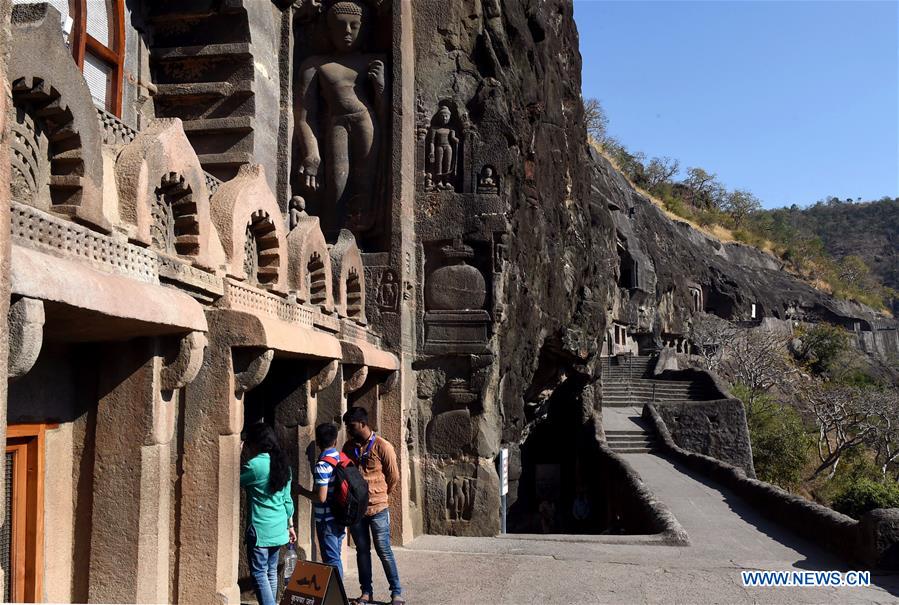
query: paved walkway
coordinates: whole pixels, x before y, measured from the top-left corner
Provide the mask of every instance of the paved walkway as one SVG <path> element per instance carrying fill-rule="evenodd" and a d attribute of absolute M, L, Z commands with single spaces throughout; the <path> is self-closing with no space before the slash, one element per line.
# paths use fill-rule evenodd
<path fill-rule="evenodd" d="M 581 603 L 899 603 L 899 575 L 876 576 L 871 588 L 743 588 L 740 570 L 841 570 L 852 569 L 829 553 L 756 514 L 730 491 L 655 454 L 631 454 L 624 456 L 641 475 L 649 488 L 668 505 L 690 536 L 691 546 L 617 545 L 570 541 L 570 537 L 498 538 L 460 538 L 423 535 L 406 548 L 395 549 L 408 602 L 415 604 Z M 384 577 L 376 560 L 375 596 L 386 602 L 388 594 Z M 606 415 L 606 425 L 631 422 L 626 409 Z M 349 596 L 357 596 L 355 578 L 348 577 Z M 349 564 L 348 572 L 355 576 L 355 564 Z"/>

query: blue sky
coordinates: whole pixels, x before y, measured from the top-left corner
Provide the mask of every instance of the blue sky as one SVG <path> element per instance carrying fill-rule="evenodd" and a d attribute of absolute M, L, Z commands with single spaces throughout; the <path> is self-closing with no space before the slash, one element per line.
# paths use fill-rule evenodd
<path fill-rule="evenodd" d="M 752 190 L 767 207 L 812 203 L 829 195 L 868 199 L 899 194 L 899 1 L 765 1 L 761 0 L 641 1 L 574 0 L 574 11 L 580 35 L 584 96 L 599 98 L 610 119 L 609 133 L 633 151 L 679 159 L 683 168 L 697 165 L 717 174 L 726 187 Z"/>

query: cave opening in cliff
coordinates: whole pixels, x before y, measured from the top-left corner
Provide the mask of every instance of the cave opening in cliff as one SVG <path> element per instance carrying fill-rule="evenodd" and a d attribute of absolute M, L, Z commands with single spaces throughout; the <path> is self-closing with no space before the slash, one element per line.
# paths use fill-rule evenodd
<path fill-rule="evenodd" d="M 630 493 L 616 462 L 598 448 L 591 401 L 584 401 L 588 382 L 583 376 L 562 377 L 554 390 L 545 389 L 533 407 L 531 426 L 520 446 L 520 475 L 510 488 L 511 505 L 508 510 L 507 529 L 508 533 L 589 535 L 604 534 L 649 534 L 655 532 L 633 501 L 635 494 Z"/>

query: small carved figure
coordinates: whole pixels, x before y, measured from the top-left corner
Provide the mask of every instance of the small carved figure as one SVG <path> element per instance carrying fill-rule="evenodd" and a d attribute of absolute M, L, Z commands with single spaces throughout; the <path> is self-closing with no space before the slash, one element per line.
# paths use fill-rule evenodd
<path fill-rule="evenodd" d="M 492 166 L 486 165 L 482 170 L 478 182 L 478 193 L 485 194 L 494 194 L 498 192 L 498 185 L 494 176 L 494 170 Z"/>
<path fill-rule="evenodd" d="M 380 301 L 380 306 L 385 310 L 392 311 L 396 310 L 399 297 L 399 285 L 392 270 L 385 270 L 382 275 L 381 280 L 379 296 Z"/>
<path fill-rule="evenodd" d="M 471 511 L 474 501 L 475 483 L 475 479 L 458 476 L 451 478 L 447 483 L 447 508 L 448 518 L 454 520 L 469 520 L 471 517 Z"/>
<path fill-rule="evenodd" d="M 363 5 L 357 0 L 334 2 L 327 11 L 325 19 L 334 54 L 309 57 L 301 66 L 297 114 L 297 130 L 301 147 L 300 184 L 309 191 L 318 191 L 322 185 L 320 171 L 322 160 L 321 146 L 325 148 L 325 202 L 336 206 L 338 214 L 346 214 L 346 223 L 355 230 L 364 231 L 371 227 L 374 221 L 373 200 L 377 162 L 380 145 L 380 127 L 384 122 L 387 109 L 385 63 L 382 56 L 362 53 L 358 50 L 363 22 Z M 317 122 L 321 127 L 323 142 L 315 135 Z"/>
<path fill-rule="evenodd" d="M 289 203 L 289 227 L 292 231 L 299 223 L 301 218 L 309 216 L 308 215 L 305 210 L 306 205 L 303 197 L 299 196 L 293 196 Z"/>
<path fill-rule="evenodd" d="M 442 103 L 436 115 L 434 123 L 429 130 L 426 146 L 428 151 L 428 163 L 429 169 L 425 180 L 430 179 L 432 187 L 445 190 L 454 190 L 455 186 L 453 182 L 457 163 L 459 141 L 455 129 L 451 127 L 452 112 L 448 104 Z"/>

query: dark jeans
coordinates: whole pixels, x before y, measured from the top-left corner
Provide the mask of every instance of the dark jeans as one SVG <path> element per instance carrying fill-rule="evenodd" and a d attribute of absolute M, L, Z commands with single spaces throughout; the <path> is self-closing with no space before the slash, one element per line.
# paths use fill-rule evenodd
<path fill-rule="evenodd" d="M 343 571 L 341 559 L 341 553 L 342 543 L 346 533 L 346 527 L 334 520 L 329 521 L 316 521 L 316 530 L 319 543 L 321 550 L 321 555 L 323 563 L 335 566 L 340 575 L 343 579 Z"/>
<path fill-rule="evenodd" d="M 391 597 L 401 595 L 402 591 L 397 567 L 390 543 L 390 526 L 389 511 L 386 509 L 371 516 L 364 517 L 358 524 L 351 526 L 350 531 L 356 546 L 356 557 L 361 591 L 372 597 L 372 577 L 371 546 L 374 541 L 375 550 L 382 564 L 391 592 Z"/>
<path fill-rule="evenodd" d="M 247 558 L 251 574 L 254 578 L 256 597 L 260 605 L 276 605 L 276 600 L 278 593 L 278 565 L 281 546 L 261 547 L 256 547 L 256 531 L 252 524 L 249 524 L 246 533 Z"/>

